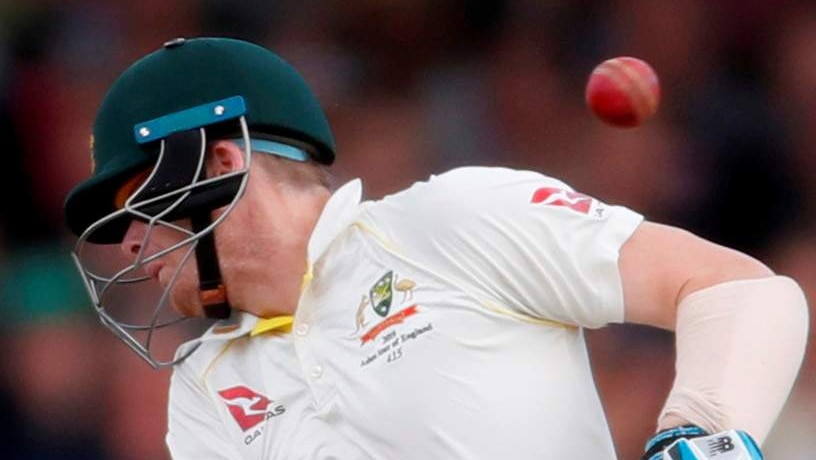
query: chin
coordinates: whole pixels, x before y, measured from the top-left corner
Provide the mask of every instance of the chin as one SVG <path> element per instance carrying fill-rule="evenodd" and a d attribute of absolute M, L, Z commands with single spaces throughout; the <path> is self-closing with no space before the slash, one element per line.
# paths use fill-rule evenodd
<path fill-rule="evenodd" d="M 177 286 L 171 294 L 171 301 L 173 309 L 179 314 L 185 317 L 199 317 L 203 316 L 203 310 L 198 299 L 198 291 L 195 289 L 181 289 Z"/>

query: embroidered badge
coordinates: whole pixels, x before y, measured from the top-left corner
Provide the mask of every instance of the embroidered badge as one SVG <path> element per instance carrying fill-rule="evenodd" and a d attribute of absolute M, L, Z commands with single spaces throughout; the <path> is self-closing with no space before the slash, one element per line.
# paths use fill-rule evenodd
<path fill-rule="evenodd" d="M 381 277 L 369 291 L 370 300 L 374 310 L 377 314 L 383 317 L 387 316 L 390 309 L 393 297 L 392 283 L 393 279 L 393 271 L 389 271 Z"/>

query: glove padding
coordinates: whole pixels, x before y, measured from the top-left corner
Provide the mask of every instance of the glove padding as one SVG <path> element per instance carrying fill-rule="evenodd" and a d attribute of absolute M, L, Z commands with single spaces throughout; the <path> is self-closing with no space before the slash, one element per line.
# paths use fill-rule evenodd
<path fill-rule="evenodd" d="M 756 443 L 748 434 L 740 430 L 731 430 L 709 435 L 699 427 L 693 426 L 684 426 L 675 428 L 658 433 L 647 443 L 646 453 L 642 460 L 764 460 L 764 457 Z"/>

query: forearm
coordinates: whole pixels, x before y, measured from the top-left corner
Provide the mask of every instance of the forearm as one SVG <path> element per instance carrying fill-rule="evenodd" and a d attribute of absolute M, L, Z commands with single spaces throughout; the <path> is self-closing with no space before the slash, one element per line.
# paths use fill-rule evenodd
<path fill-rule="evenodd" d="M 805 298 L 797 284 L 790 279 L 777 276 L 755 280 L 745 280 L 722 283 L 696 292 L 686 297 L 678 306 L 676 330 L 677 346 L 676 379 L 658 422 L 658 430 L 687 423 L 698 425 L 711 433 L 733 428 L 745 429 L 761 444 L 787 399 L 802 360 L 807 336 L 808 313 Z"/>

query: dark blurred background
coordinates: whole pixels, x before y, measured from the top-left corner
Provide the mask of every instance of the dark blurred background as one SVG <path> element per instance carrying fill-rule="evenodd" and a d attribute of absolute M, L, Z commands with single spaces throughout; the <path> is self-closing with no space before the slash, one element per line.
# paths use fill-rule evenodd
<path fill-rule="evenodd" d="M 0 1 L 0 128 L 5 166 L 0 169 L 0 344 L 3 350 L 0 379 L 0 457 L 14 459 L 153 459 L 166 457 L 163 441 L 168 371 L 155 372 L 97 323 L 68 255 L 73 239 L 62 226 L 62 202 L 69 189 L 90 174 L 89 135 L 94 114 L 108 85 L 130 62 L 176 36 L 224 35 L 252 40 L 272 48 L 302 71 L 326 108 L 337 139 L 339 180 L 363 177 L 368 198 L 377 198 L 447 168 L 474 163 L 529 168 L 560 178 L 582 192 L 639 210 L 652 220 L 679 225 L 715 241 L 741 249 L 801 283 L 813 303 L 816 278 L 816 8 L 810 0 L 571 0 L 293 0 L 244 2 L 221 0 L 54 0 Z M 672 335 L 662 331 L 620 326 L 589 333 L 596 374 L 621 460 L 636 459 L 650 434 L 673 377 Z M 663 97 L 658 115 L 641 128 L 617 131 L 594 120 L 582 102 L 585 80 L 597 62 L 619 55 L 633 55 L 649 61 L 661 76 Z M 791 399 L 766 445 L 768 459 L 812 459 L 816 453 L 816 365 L 812 344 Z"/>

